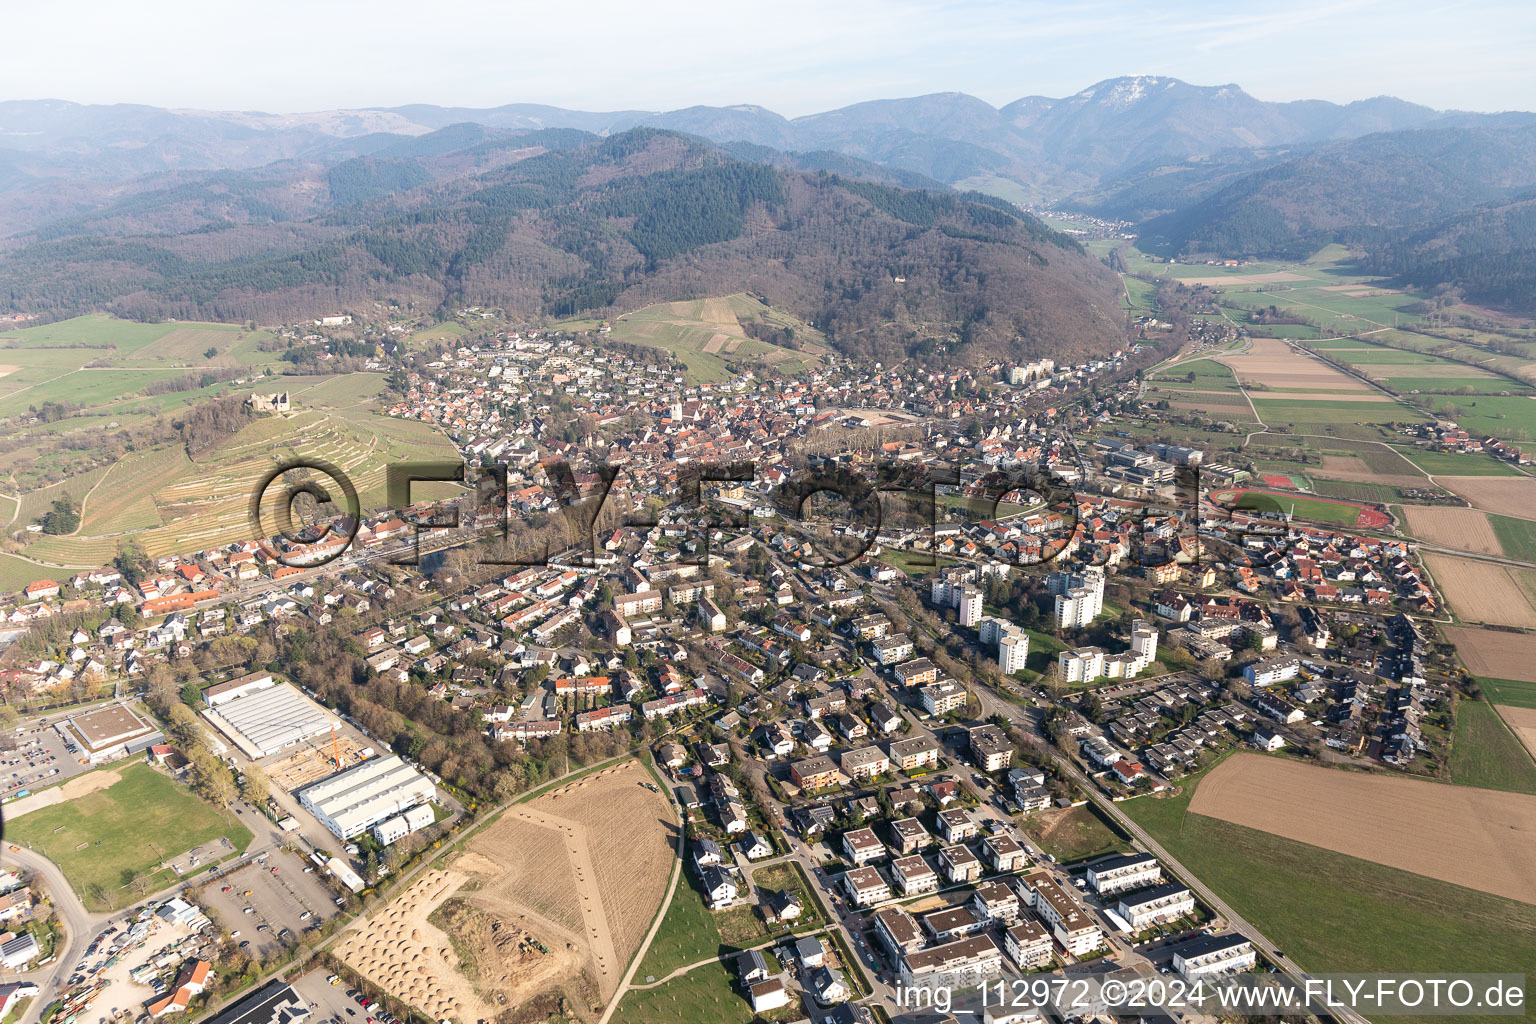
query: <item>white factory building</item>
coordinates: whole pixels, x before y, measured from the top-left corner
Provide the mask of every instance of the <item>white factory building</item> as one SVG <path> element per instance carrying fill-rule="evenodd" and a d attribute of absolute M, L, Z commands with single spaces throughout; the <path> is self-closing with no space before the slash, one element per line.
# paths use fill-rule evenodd
<path fill-rule="evenodd" d="M 339 724 L 335 716 L 290 684 L 284 683 L 250 689 L 203 712 L 204 716 L 248 757 L 258 759 L 327 734 Z"/>
<path fill-rule="evenodd" d="M 389 818 L 376 825 L 373 830 L 376 839 L 382 844 L 387 846 L 408 835 L 432 824 L 434 820 L 433 808 L 426 804 L 418 804 L 402 813 Z"/>
<path fill-rule="evenodd" d="M 405 812 L 419 804 L 435 801 L 437 794 L 431 781 L 396 755 L 372 759 L 298 790 L 301 804 L 339 838 L 349 838 Z"/>

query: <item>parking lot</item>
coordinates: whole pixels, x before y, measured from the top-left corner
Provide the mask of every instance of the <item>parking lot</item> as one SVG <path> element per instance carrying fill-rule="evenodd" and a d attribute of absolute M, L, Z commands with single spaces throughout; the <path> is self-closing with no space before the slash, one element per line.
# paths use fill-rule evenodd
<path fill-rule="evenodd" d="M 323 971 L 310 971 L 292 985 L 310 1006 L 315 1016 L 314 1024 L 398 1024 L 394 1017 L 381 1011 L 376 1003 L 366 1008 L 359 1004 L 358 998 L 367 998 L 342 980 L 334 987 L 327 982 L 330 975 Z"/>
<path fill-rule="evenodd" d="M 319 969 L 306 973 L 293 983 L 294 988 L 312 1009 L 315 1016 L 312 1024 L 329 1024 L 333 1020 L 345 1024 L 359 1024 L 366 1018 L 348 994 L 348 987 L 344 982 L 333 986 L 328 983 L 328 973 Z"/>
<path fill-rule="evenodd" d="M 309 863 L 294 855 L 271 854 L 221 876 L 203 887 L 198 899 L 227 931 L 240 933 L 234 938 L 244 948 L 264 956 L 297 939 L 301 933 L 338 912 L 330 892 L 313 872 L 306 873 Z"/>
<path fill-rule="evenodd" d="M 69 753 L 62 738 L 50 723 L 62 719 L 62 715 L 30 720 L 19 725 L 6 737 L 14 742 L 14 748 L 0 751 L 0 798 L 9 798 L 24 790 L 33 790 L 57 784 L 87 769 L 77 761 L 78 755 Z"/>

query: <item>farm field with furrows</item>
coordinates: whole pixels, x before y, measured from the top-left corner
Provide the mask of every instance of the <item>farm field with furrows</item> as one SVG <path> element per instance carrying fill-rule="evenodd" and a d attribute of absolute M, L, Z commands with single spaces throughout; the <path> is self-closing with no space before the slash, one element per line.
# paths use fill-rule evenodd
<path fill-rule="evenodd" d="M 1502 556 L 1506 553 L 1486 514 L 1474 509 L 1404 505 L 1402 511 L 1407 527 L 1413 536 L 1430 544 L 1475 553 Z"/>
<path fill-rule="evenodd" d="M 1532 943 L 1536 943 L 1536 906 L 1448 883 L 1191 811 L 1204 776 L 1181 780 L 1178 792 L 1126 801 L 1121 807 L 1202 880 L 1308 971 L 1357 971 L 1524 970 Z M 1371 1016 L 1373 1024 L 1404 1024 L 1424 1018 Z M 1445 785 L 1459 795 L 1468 791 Z M 1421 835 L 1412 846 L 1425 846 Z"/>
<path fill-rule="evenodd" d="M 1489 512 L 1516 518 L 1529 518 L 1536 515 L 1536 478 L 1520 475 L 1516 476 L 1436 476 L 1436 483 L 1465 499 L 1474 507 Z"/>
<path fill-rule="evenodd" d="M 1189 811 L 1433 878 L 1531 904 L 1536 904 L 1536 845 L 1508 842 L 1510 830 L 1527 833 L 1536 828 L 1536 797 L 1368 773 L 1348 772 L 1255 754 L 1240 753 L 1225 760 L 1204 778 L 1189 806 Z M 1456 838 L 1446 843 L 1424 843 L 1421 838 L 1432 833 Z"/>
<path fill-rule="evenodd" d="M 1432 553 L 1423 555 L 1425 565 L 1458 618 L 1470 622 L 1530 628 L 1536 628 L 1536 608 L 1532 608 L 1527 590 L 1515 574 L 1518 570 L 1474 560 Z"/>
<path fill-rule="evenodd" d="M 1459 626 L 1446 626 L 1442 628 L 1447 640 L 1455 645 L 1458 657 L 1474 676 L 1531 683 L 1536 694 L 1536 634 L 1516 633 Z M 1494 703 L 1511 703 L 1507 699 L 1496 697 Z"/>

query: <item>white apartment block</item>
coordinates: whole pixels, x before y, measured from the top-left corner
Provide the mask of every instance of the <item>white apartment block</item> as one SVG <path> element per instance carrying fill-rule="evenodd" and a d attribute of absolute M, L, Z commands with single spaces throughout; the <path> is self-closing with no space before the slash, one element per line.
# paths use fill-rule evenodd
<path fill-rule="evenodd" d="M 1054 952 L 1050 936 L 1044 927 L 1038 922 L 1030 920 L 1017 923 L 1007 928 L 1004 937 L 1004 948 L 1010 958 L 1023 969 L 1030 970 L 1049 964 L 1053 958 Z"/>
<path fill-rule="evenodd" d="M 1162 880 L 1162 869 L 1156 858 L 1150 854 L 1136 853 L 1112 857 L 1089 866 L 1086 872 L 1086 879 L 1095 892 L 1106 895 L 1138 889 L 1157 884 Z"/>
<path fill-rule="evenodd" d="M 966 703 L 967 693 L 963 687 L 950 679 L 921 688 L 922 706 L 928 714 L 936 716 L 945 714 L 964 707 Z"/>
<path fill-rule="evenodd" d="M 1036 871 L 1023 876 L 1018 883 L 1021 900 L 1031 907 L 1047 926 L 1058 944 L 1073 956 L 1083 956 L 1104 945 L 1102 930 L 1093 921 L 1075 894 L 1056 883 L 1046 871 Z"/>
<path fill-rule="evenodd" d="M 973 627 L 977 625 L 982 617 L 983 599 L 982 592 L 977 588 L 965 587 L 960 593 L 955 605 L 960 625 L 967 627 Z"/>
<path fill-rule="evenodd" d="M 1030 637 L 1022 631 L 1018 631 L 1000 636 L 998 643 L 997 660 L 1004 675 L 1011 675 L 1026 667 L 1030 644 Z"/>
<path fill-rule="evenodd" d="M 1219 936 L 1203 936 L 1175 948 L 1173 956 L 1173 966 L 1178 973 L 1185 975 L 1204 975 L 1232 973 L 1249 970 L 1256 962 L 1256 956 L 1251 943 L 1246 937 L 1236 933 Z"/>
<path fill-rule="evenodd" d="M 1189 889 L 1181 883 L 1174 882 L 1158 886 L 1121 899 L 1114 912 L 1137 932 L 1155 924 L 1178 919 L 1194 912 L 1195 902 Z"/>

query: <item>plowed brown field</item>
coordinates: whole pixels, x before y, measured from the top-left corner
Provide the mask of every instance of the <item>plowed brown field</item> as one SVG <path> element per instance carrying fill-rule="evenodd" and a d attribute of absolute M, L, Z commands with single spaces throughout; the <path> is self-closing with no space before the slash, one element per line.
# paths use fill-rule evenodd
<path fill-rule="evenodd" d="M 1536 478 L 1521 476 L 1436 476 L 1436 483 L 1467 499 L 1473 506 L 1487 511 L 1519 518 L 1532 518 L 1536 513 Z"/>
<path fill-rule="evenodd" d="M 1337 770 L 1254 754 L 1237 754 L 1224 761 L 1201 782 L 1190 804 L 1190 811 L 1443 881 L 1529 903 L 1536 903 L 1536 806 L 1536 797 L 1381 775 Z"/>
<path fill-rule="evenodd" d="M 1500 679 L 1536 682 L 1536 634 L 1515 633 L 1466 627 L 1447 626 L 1443 628 L 1447 639 L 1454 644 L 1461 659 L 1472 674 Z"/>
<path fill-rule="evenodd" d="M 1424 554 L 1424 561 L 1435 582 L 1458 617 L 1471 622 L 1520 627 L 1536 627 L 1536 609 L 1532 608 L 1523 590 L 1507 568 L 1494 564 L 1439 554 Z"/>
<path fill-rule="evenodd" d="M 1451 507 L 1402 506 L 1410 530 L 1413 536 L 1430 544 L 1475 553 L 1502 556 L 1504 552 L 1485 514 L 1477 510 Z"/>

